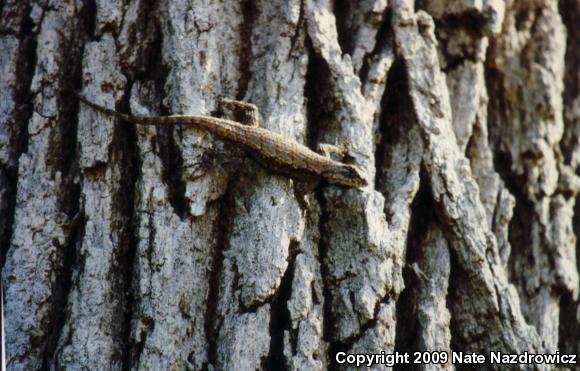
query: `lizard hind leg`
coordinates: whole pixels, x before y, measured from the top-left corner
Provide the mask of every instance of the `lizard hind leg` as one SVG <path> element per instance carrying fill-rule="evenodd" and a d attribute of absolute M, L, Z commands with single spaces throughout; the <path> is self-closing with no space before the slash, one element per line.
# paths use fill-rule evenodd
<path fill-rule="evenodd" d="M 253 104 L 241 101 L 225 98 L 220 98 L 219 103 L 221 107 L 230 109 L 231 110 L 239 112 L 242 116 L 242 122 L 243 124 L 256 127 L 259 126 L 260 118 L 259 111 L 257 107 Z"/>

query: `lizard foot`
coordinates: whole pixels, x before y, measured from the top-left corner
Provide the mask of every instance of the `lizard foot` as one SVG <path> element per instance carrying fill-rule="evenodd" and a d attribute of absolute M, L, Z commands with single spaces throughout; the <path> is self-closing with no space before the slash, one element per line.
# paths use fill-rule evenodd
<path fill-rule="evenodd" d="M 319 143 L 317 147 L 317 152 L 326 157 L 331 158 L 333 155 L 337 157 L 340 162 L 349 154 L 350 150 L 350 143 L 346 142 L 340 145 L 334 145 L 326 143 Z"/>
<path fill-rule="evenodd" d="M 241 113 L 242 117 L 242 123 L 246 125 L 253 126 L 259 126 L 260 119 L 259 112 L 258 108 L 253 104 L 241 101 L 239 101 L 227 98 L 220 98 L 219 103 L 221 108 L 225 108 Z"/>

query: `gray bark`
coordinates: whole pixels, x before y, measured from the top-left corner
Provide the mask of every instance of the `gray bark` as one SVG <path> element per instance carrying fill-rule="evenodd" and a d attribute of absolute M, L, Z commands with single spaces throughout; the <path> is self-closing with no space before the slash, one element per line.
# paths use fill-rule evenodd
<path fill-rule="evenodd" d="M 0 1 L 0 245 L 8 369 L 243 369 L 355 369 L 335 362 L 335 354 L 430 351 L 580 354 L 579 250 L 580 205 L 580 4 L 577 0 L 546 1 L 388 0 L 128 1 L 96 0 Z M 302 198 L 297 182 L 264 168 L 240 150 L 191 127 L 138 127 L 112 120 L 79 103 L 72 91 L 79 91 L 95 103 L 135 114 L 216 114 L 220 95 L 252 102 L 260 108 L 262 126 L 314 148 L 317 143 L 349 144 L 349 159 L 369 173 L 370 186 L 360 190 L 322 184 Z M 450 363 L 418 365 L 420 369 L 455 369 L 463 366 Z M 515 369 L 553 369 L 553 365 L 511 365 Z"/>

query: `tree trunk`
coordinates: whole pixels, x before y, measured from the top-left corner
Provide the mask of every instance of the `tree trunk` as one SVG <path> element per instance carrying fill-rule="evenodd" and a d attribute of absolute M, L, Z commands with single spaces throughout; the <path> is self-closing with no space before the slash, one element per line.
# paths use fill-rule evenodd
<path fill-rule="evenodd" d="M 0 0 L 0 235 L 7 369 L 90 369 L 301 370 L 352 369 L 357 365 L 337 363 L 343 354 L 408 352 L 436 351 L 449 357 L 446 363 L 414 365 L 417 369 L 462 369 L 450 356 L 465 352 L 489 353 L 580 354 L 579 253 L 580 207 L 576 203 L 580 189 L 580 8 L 579 0 L 438 1 L 372 0 L 122 1 L 103 0 L 33 1 Z M 298 182 L 262 167 L 244 152 L 191 127 L 139 127 L 111 119 L 79 103 L 74 90 L 96 103 L 125 112 L 148 115 L 185 114 L 217 115 L 220 95 L 252 102 L 260 108 L 262 126 L 315 148 L 318 143 L 349 144 L 348 159 L 367 171 L 371 185 L 361 190 L 322 184 L 302 198 Z M 551 369 L 555 365 L 521 364 L 508 366 L 515 369 Z M 384 360 L 372 369 L 389 368 Z"/>

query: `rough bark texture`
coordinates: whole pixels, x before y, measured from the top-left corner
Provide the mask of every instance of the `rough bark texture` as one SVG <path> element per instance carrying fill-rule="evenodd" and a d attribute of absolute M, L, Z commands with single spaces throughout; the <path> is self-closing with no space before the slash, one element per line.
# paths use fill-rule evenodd
<path fill-rule="evenodd" d="M 360 353 L 440 351 L 580 354 L 579 251 L 580 203 L 580 2 L 576 0 L 482 0 L 413 1 L 397 0 L 117 1 L 109 0 L 32 1 L 0 0 L 0 253 L 5 299 L 7 367 L 11 370 L 44 369 L 272 369 L 314 370 L 355 368 L 335 363 L 337 352 Z M 70 92 L 77 90 L 96 103 L 139 114 L 216 114 L 218 97 L 227 96 L 252 102 L 260 108 L 263 126 L 315 148 L 317 143 L 350 144 L 349 160 L 366 169 L 372 185 L 361 190 L 322 185 L 302 198 L 295 181 L 262 168 L 246 154 L 191 127 L 139 127 L 118 123 L 85 107 Z M 456 369 L 456 364 L 416 366 L 421 369 Z M 512 365 L 514 369 L 552 369 L 544 365 Z"/>

